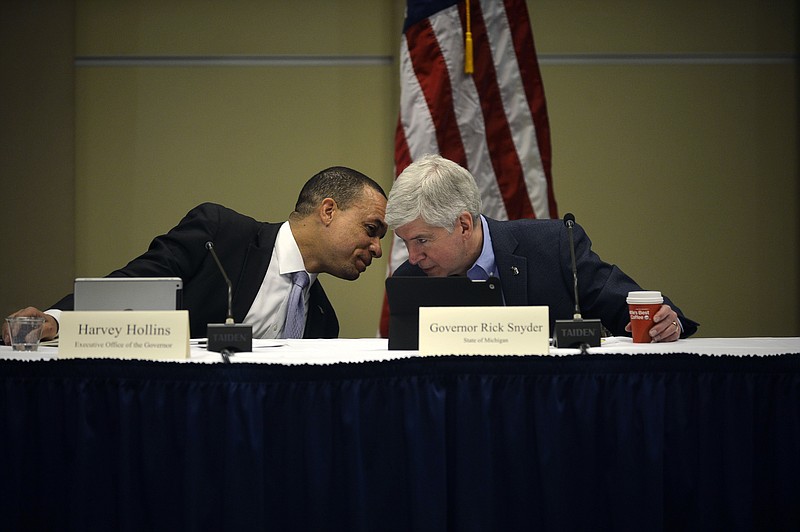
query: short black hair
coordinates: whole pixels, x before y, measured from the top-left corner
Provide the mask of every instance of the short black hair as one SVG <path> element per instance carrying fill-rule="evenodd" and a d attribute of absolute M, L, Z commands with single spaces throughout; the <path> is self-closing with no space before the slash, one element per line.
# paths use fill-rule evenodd
<path fill-rule="evenodd" d="M 344 166 L 334 166 L 321 171 L 308 180 L 301 190 L 294 209 L 297 214 L 304 216 L 310 214 L 326 198 L 331 198 L 335 200 L 339 208 L 344 210 L 350 207 L 354 201 L 360 198 L 365 187 L 370 187 L 386 198 L 386 194 L 378 183 L 362 173 Z"/>

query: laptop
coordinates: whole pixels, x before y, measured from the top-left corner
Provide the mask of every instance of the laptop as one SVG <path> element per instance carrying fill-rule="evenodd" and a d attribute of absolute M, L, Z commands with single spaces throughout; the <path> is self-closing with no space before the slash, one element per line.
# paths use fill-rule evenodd
<path fill-rule="evenodd" d="M 76 278 L 74 284 L 74 310 L 79 311 L 130 310 L 182 310 L 182 292 L 183 286 L 182 279 L 177 277 L 156 278 L 106 277 L 104 278 Z"/>
<path fill-rule="evenodd" d="M 389 339 L 388 346 L 390 350 L 417 350 L 419 346 L 419 307 L 468 306 L 504 306 L 501 285 L 499 279 L 492 277 L 485 281 L 473 281 L 466 277 L 453 277 L 393 276 L 386 279 L 385 284 L 390 315 L 389 322 Z"/>

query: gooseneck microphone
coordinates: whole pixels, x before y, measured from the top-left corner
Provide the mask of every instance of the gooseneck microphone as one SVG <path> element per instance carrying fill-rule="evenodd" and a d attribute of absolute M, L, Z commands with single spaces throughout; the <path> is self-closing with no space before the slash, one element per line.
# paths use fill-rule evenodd
<path fill-rule="evenodd" d="M 579 304 L 578 285 L 577 268 L 575 254 L 573 235 L 573 229 L 575 222 L 575 217 L 571 212 L 564 215 L 564 222 L 567 228 L 570 251 L 571 263 L 573 278 L 574 306 L 574 314 L 573 318 L 576 320 L 582 319 Z"/>
<path fill-rule="evenodd" d="M 588 347 L 600 347 L 601 323 L 599 319 L 582 319 L 579 302 L 578 275 L 573 233 L 575 222 L 575 216 L 571 213 L 566 213 L 563 219 L 568 235 L 573 283 L 574 314 L 572 320 L 556 320 L 554 330 L 554 346 L 559 347 L 579 347 L 584 354 Z"/>
<path fill-rule="evenodd" d="M 235 324 L 232 309 L 232 284 L 223 267 L 214 249 L 213 241 L 207 241 L 204 246 L 211 254 L 227 286 L 227 316 L 224 324 L 207 324 L 207 350 L 221 353 L 224 361 L 229 363 L 229 356 L 238 351 L 252 352 L 252 325 Z"/>
<path fill-rule="evenodd" d="M 213 241 L 207 241 L 205 246 L 212 256 L 227 285 L 227 317 L 225 323 L 228 324 L 233 324 L 234 320 L 232 310 L 232 284 L 225 271 L 214 249 Z M 574 263 L 574 256 L 573 258 L 573 265 Z"/>

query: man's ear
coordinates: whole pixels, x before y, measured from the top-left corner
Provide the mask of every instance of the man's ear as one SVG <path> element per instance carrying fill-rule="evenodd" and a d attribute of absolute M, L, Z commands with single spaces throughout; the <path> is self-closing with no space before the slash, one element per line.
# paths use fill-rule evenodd
<path fill-rule="evenodd" d="M 459 216 L 457 220 L 456 229 L 460 231 L 460 234 L 466 236 L 472 232 L 474 226 L 472 217 L 469 212 L 463 211 Z"/>
<path fill-rule="evenodd" d="M 326 226 L 330 225 L 333 219 L 334 215 L 337 210 L 337 206 L 336 201 L 331 198 L 325 198 L 320 205 L 319 210 L 319 214 L 321 222 Z"/>

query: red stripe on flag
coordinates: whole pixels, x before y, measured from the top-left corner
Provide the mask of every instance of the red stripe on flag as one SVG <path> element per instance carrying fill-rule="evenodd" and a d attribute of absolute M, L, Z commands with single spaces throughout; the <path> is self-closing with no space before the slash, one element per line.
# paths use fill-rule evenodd
<path fill-rule="evenodd" d="M 553 190 L 551 169 L 552 153 L 550 141 L 550 130 L 543 84 L 541 78 L 527 6 L 524 0 L 504 0 L 505 10 L 509 22 L 509 26 L 514 28 L 511 34 L 526 96 L 530 108 L 530 112 L 533 119 L 542 167 L 546 177 L 549 214 L 550 218 L 558 218 L 558 210 Z"/>
<path fill-rule="evenodd" d="M 383 301 L 379 323 L 378 331 L 379 337 L 384 338 L 388 338 L 389 334 L 389 328 L 390 314 L 388 302 L 388 297 L 384 289 L 384 294 Z"/>
<path fill-rule="evenodd" d="M 404 129 L 400 117 L 398 117 L 398 121 L 396 129 L 395 140 L 395 151 L 394 155 L 395 167 L 395 177 L 397 177 L 406 167 L 410 165 L 412 161 Z"/>
<path fill-rule="evenodd" d="M 444 157 L 464 165 L 466 161 L 466 157 L 455 114 L 452 89 L 446 64 L 434 32 L 429 20 L 425 19 L 407 30 L 406 35 L 412 66 L 420 85 L 433 120 L 439 152 Z"/>
<path fill-rule="evenodd" d="M 504 109 L 483 16 L 479 3 L 471 3 L 471 25 L 474 47 L 474 72 L 473 77 L 480 99 L 485 125 L 485 133 L 494 171 L 509 219 L 528 218 L 536 218 L 529 198 L 523 171 Z M 462 3 L 459 9 L 463 25 L 465 16 Z"/>

